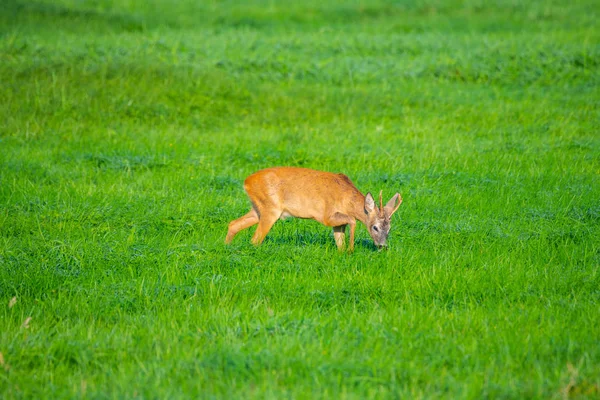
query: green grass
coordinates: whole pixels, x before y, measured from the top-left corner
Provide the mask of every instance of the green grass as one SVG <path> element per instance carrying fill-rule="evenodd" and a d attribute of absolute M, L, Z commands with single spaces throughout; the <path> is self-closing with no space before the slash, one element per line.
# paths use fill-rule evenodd
<path fill-rule="evenodd" d="M 596 398 L 600 396 L 600 37 L 596 1 L 337 1 L 218 1 L 5 0 L 0 7 L 0 348 L 0 397 L 5 398 L 513 398 Z M 311 220 L 279 221 L 259 249 L 249 244 L 253 229 L 240 233 L 229 247 L 223 244 L 228 222 L 250 208 L 242 189 L 243 178 L 260 168 L 276 165 L 301 166 L 346 173 L 363 192 L 403 193 L 404 203 L 393 218 L 389 252 L 375 252 L 365 228 L 358 226 L 355 254 L 338 254 L 330 230 Z"/>

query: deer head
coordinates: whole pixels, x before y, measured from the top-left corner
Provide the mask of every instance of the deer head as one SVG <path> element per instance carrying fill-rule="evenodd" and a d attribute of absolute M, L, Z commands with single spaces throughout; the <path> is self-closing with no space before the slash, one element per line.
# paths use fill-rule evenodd
<path fill-rule="evenodd" d="M 368 231 L 377 247 L 382 248 L 387 246 L 387 240 L 390 230 L 390 219 L 394 212 L 398 209 L 402 202 L 402 198 L 398 192 L 383 207 L 382 198 L 382 190 L 379 196 L 379 208 L 375 203 L 373 196 L 368 192 L 365 198 L 364 209 L 366 216 L 366 224 Z"/>

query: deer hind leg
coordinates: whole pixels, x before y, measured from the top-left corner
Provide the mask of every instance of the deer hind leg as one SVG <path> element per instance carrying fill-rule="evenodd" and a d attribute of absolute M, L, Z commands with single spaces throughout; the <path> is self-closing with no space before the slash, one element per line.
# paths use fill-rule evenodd
<path fill-rule="evenodd" d="M 282 213 L 281 201 L 277 191 L 272 188 L 275 184 L 265 179 L 262 181 L 250 184 L 245 184 L 246 191 L 252 203 L 253 208 L 258 216 L 258 226 L 251 240 L 253 244 L 258 246 L 262 243 L 274 224 L 280 217 Z"/>
<path fill-rule="evenodd" d="M 337 226 L 333 227 L 334 236 L 335 242 L 337 246 L 339 251 L 343 251 L 345 247 L 345 235 L 346 225 L 340 225 L 342 226 Z"/>
<path fill-rule="evenodd" d="M 254 209 L 251 209 L 248 213 L 241 217 L 237 219 L 230 222 L 226 238 L 224 243 L 230 243 L 238 232 L 249 227 L 258 223 L 259 221 L 258 215 Z"/>
<path fill-rule="evenodd" d="M 258 222 L 258 226 L 251 240 L 254 245 L 260 245 L 274 224 L 280 217 L 281 213 L 270 212 L 260 213 L 260 218 Z"/>

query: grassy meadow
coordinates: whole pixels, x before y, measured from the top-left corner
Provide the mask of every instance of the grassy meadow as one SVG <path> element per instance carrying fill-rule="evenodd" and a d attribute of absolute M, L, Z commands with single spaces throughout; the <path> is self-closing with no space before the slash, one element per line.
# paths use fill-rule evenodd
<path fill-rule="evenodd" d="M 600 397 L 600 52 L 599 8 L 596 1 L 434 0 L 308 1 L 76 0 L 3 0 L 0 6 L 0 398 L 376 398 L 555 399 Z M 393 218 L 388 251 L 377 252 L 364 226 L 358 225 L 355 253 L 338 253 L 330 229 L 309 220 L 278 221 L 260 248 L 249 244 L 254 228 L 241 232 L 228 247 L 223 242 L 229 221 L 246 213 L 250 206 L 241 186 L 245 177 L 258 169 L 277 165 L 302 166 L 347 174 L 363 193 L 403 194 L 404 202 Z"/>

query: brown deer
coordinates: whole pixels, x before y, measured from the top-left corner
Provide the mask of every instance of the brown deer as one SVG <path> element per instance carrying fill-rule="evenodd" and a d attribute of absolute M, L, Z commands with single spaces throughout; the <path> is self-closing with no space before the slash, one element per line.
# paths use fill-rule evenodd
<path fill-rule="evenodd" d="M 290 216 L 315 220 L 327 226 L 333 227 L 334 238 L 339 251 L 345 248 L 345 226 L 350 225 L 350 235 L 349 250 L 353 251 L 356 220 L 364 223 L 376 246 L 380 248 L 385 247 L 390 228 L 390 218 L 402 203 L 402 197 L 397 192 L 383 207 L 381 191 L 379 198 L 379 208 L 375 203 L 373 196 L 369 193 L 365 196 L 359 191 L 346 175 L 293 167 L 275 167 L 261 170 L 247 177 L 243 186 L 252 204 L 251 210 L 245 215 L 230 222 L 225 242 L 229 244 L 238 232 L 251 226 L 259 224 L 252 238 L 252 244 L 260 245 L 276 221 Z"/>

